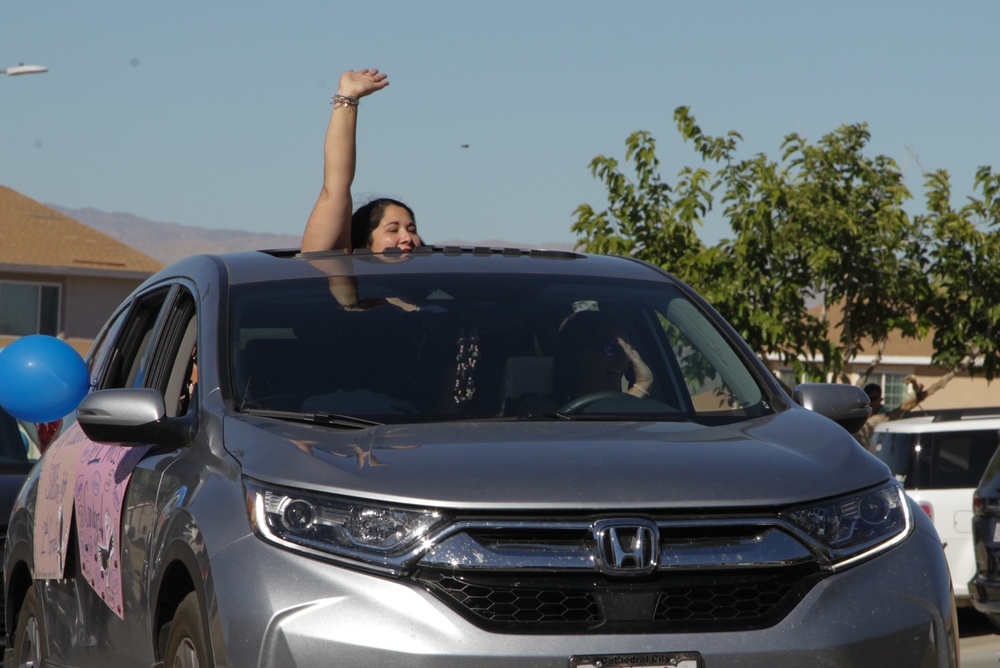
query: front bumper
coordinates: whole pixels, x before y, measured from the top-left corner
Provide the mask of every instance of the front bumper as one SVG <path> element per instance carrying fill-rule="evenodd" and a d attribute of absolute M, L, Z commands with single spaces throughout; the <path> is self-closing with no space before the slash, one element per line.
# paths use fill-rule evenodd
<path fill-rule="evenodd" d="M 395 581 L 317 561 L 276 548 L 251 535 L 226 548 L 212 561 L 215 589 L 212 629 L 221 629 L 222 638 L 216 639 L 219 665 L 254 666 L 375 665 L 387 668 L 494 666 L 506 668 L 568 668 L 573 656 L 670 652 L 700 652 L 706 668 L 806 666 L 896 667 L 919 666 L 957 666 L 957 628 L 947 566 L 937 534 L 921 518 L 913 535 L 897 547 L 869 561 L 819 581 L 787 616 L 770 628 L 742 631 L 640 634 L 535 635 L 490 633 L 477 627 L 423 589 L 408 581 Z"/>

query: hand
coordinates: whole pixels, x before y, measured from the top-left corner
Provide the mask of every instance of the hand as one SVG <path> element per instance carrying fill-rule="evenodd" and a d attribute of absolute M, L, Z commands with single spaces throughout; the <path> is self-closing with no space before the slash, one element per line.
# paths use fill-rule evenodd
<path fill-rule="evenodd" d="M 635 378 L 634 384 L 639 386 L 643 391 L 648 392 L 653 383 L 654 378 L 652 372 L 635 349 L 627 342 L 622 338 L 618 336 L 617 340 L 632 366 L 632 368 Z"/>
<path fill-rule="evenodd" d="M 385 87 L 389 85 L 386 74 L 379 73 L 378 69 L 362 69 L 356 72 L 350 69 L 342 75 L 339 81 L 337 94 L 354 97 L 359 99 Z"/>

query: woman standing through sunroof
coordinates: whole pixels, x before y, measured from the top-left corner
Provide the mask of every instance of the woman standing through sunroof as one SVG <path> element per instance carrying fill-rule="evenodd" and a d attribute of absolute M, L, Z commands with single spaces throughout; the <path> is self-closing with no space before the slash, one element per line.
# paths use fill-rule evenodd
<path fill-rule="evenodd" d="M 413 211 L 405 203 L 389 198 L 378 198 L 365 204 L 352 213 L 353 203 L 351 189 L 356 169 L 356 135 L 359 100 L 389 85 L 387 76 L 376 69 L 363 69 L 358 71 L 349 70 L 340 77 L 337 94 L 330 100 L 333 106 L 324 144 L 324 171 L 323 186 L 307 222 L 302 243 L 302 252 L 330 250 L 335 249 L 350 252 L 357 248 L 368 248 L 377 253 L 389 248 L 399 248 L 406 253 L 423 244 L 417 232 Z"/>

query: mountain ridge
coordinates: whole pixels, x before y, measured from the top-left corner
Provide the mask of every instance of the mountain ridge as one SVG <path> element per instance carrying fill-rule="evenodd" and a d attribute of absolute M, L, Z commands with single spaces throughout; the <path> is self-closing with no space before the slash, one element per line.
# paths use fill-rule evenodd
<path fill-rule="evenodd" d="M 168 264 L 195 254 L 235 252 L 239 251 L 282 248 L 300 248 L 301 235 L 280 234 L 190 226 L 174 223 L 152 221 L 132 214 L 119 212 L 111 213 L 89 207 L 73 209 L 46 203 L 52 209 L 115 239 L 155 259 Z M 528 248 L 543 248 L 551 250 L 573 250 L 573 244 L 557 242 L 538 244 L 527 244 L 496 239 L 473 241 L 451 239 L 432 242 L 441 245 Z"/>

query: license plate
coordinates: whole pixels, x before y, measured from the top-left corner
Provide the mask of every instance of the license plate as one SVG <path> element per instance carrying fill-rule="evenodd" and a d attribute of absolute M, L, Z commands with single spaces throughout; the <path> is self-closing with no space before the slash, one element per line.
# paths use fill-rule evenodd
<path fill-rule="evenodd" d="M 591 656 L 571 657 L 570 662 L 570 668 L 705 668 L 699 652 L 666 652 L 660 653 L 626 654 L 612 654 L 597 656 Z"/>
<path fill-rule="evenodd" d="M 1000 543 L 1000 521 L 993 519 L 994 523 L 993 544 Z"/>

